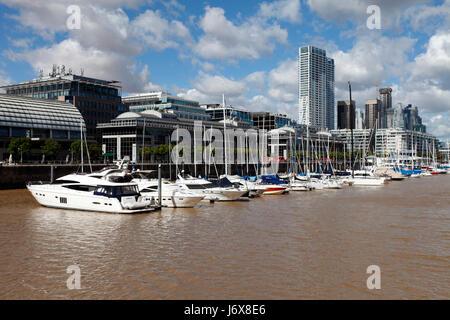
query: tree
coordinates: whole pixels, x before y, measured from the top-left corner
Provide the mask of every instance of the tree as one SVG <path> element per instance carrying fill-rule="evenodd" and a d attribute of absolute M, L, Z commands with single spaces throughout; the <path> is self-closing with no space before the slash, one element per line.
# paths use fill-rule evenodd
<path fill-rule="evenodd" d="M 73 142 L 72 143 L 70 147 L 71 152 L 75 154 L 80 154 L 81 150 L 81 140 L 77 140 Z"/>
<path fill-rule="evenodd" d="M 52 139 L 49 139 L 45 141 L 44 145 L 41 146 L 41 149 L 42 153 L 49 157 L 54 158 L 60 150 L 61 149 L 61 145 L 56 141 Z"/>
<path fill-rule="evenodd" d="M 144 147 L 144 159 L 141 160 L 145 160 L 145 158 L 150 156 L 152 153 L 152 148 L 148 146 Z M 139 156 L 142 156 L 142 147 L 140 147 L 139 150 Z"/>
<path fill-rule="evenodd" d="M 8 148 L 8 152 L 15 155 L 19 155 L 20 153 L 21 161 L 22 163 L 23 154 L 24 154 L 28 153 L 31 149 L 31 142 L 29 138 L 23 137 L 19 137 L 17 138 L 12 138 L 10 142 Z"/>
<path fill-rule="evenodd" d="M 101 158 L 102 154 L 102 149 L 101 145 L 97 143 L 93 143 L 93 144 L 88 145 L 89 154 L 92 159 L 97 159 Z"/>
<path fill-rule="evenodd" d="M 8 152 L 15 155 L 21 153 L 19 152 L 25 153 L 29 152 L 31 149 L 31 142 L 29 138 L 21 137 L 17 138 L 12 138 L 9 144 L 8 148 Z"/>

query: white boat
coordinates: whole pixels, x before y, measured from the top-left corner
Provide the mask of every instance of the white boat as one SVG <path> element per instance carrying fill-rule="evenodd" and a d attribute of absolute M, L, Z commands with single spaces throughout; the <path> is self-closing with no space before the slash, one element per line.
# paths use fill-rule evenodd
<path fill-rule="evenodd" d="M 196 206 L 200 201 L 204 199 L 204 195 L 192 192 L 187 187 L 183 185 L 179 185 L 168 181 L 162 181 L 161 186 L 161 194 L 162 198 L 161 202 L 162 206 L 166 207 L 175 208 L 192 208 Z M 147 181 L 138 183 L 139 188 L 142 195 L 144 199 L 149 200 L 153 199 L 157 202 L 159 201 L 158 184 L 158 180 L 147 180 Z"/>
<path fill-rule="evenodd" d="M 70 174 L 56 180 L 52 183 L 34 182 L 28 182 L 27 188 L 36 200 L 43 206 L 64 209 L 95 211 L 114 213 L 124 213 L 128 214 L 149 212 L 155 210 L 155 206 L 153 206 L 151 201 L 145 200 L 140 193 L 137 184 L 133 183 L 119 183 L 101 179 L 90 177 L 84 174 Z"/>
<path fill-rule="evenodd" d="M 308 181 L 302 181 L 294 179 L 291 178 L 289 185 L 292 192 L 293 191 L 309 191 L 313 190 L 313 187 L 311 187 Z"/>
<path fill-rule="evenodd" d="M 249 199 L 250 198 L 258 197 L 262 195 L 266 188 L 258 188 L 258 186 L 253 182 L 251 182 L 237 175 L 223 175 L 222 174 L 221 179 L 226 178 L 232 183 L 238 186 L 243 190 L 249 191 L 248 192 Z"/>
<path fill-rule="evenodd" d="M 343 185 L 342 183 L 334 179 L 323 179 L 324 189 L 342 189 Z"/>
<path fill-rule="evenodd" d="M 210 182 L 206 180 L 197 178 L 190 176 L 183 177 L 179 175 L 177 179 L 176 183 L 185 185 L 188 189 L 196 193 L 204 196 L 204 200 L 215 201 L 236 201 L 248 191 L 242 190 L 238 188 L 230 187 L 221 187 L 217 186 Z"/>

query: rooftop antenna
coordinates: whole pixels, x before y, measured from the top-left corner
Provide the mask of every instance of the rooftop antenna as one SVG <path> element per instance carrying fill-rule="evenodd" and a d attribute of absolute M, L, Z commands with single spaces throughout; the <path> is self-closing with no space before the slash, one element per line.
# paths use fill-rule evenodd
<path fill-rule="evenodd" d="M 80 73 L 81 76 L 84 76 L 84 68 L 81 68 Z"/>
<path fill-rule="evenodd" d="M 39 76 L 40 79 L 42 79 L 44 75 L 44 73 L 43 69 L 40 69 Z"/>
<path fill-rule="evenodd" d="M 56 64 L 53 64 L 52 68 L 52 72 L 50 73 L 49 74 L 50 77 L 54 77 L 56 76 L 56 72 L 57 68 Z"/>

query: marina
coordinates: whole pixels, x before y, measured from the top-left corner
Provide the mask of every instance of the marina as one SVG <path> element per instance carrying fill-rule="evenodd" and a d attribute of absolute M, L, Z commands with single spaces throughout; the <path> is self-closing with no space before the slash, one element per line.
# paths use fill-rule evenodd
<path fill-rule="evenodd" d="M 262 196 L 250 201 L 214 202 L 202 201 L 193 208 L 167 208 L 145 215 L 126 215 L 45 208 L 39 205 L 27 190 L 0 191 L 0 224 L 2 291 L 0 295 L 3 299 L 227 299 L 334 299 L 449 299 L 450 280 L 447 268 L 450 263 L 449 234 L 450 226 L 448 192 L 450 185 L 450 175 L 439 175 L 388 183 L 378 187 L 345 187 L 339 190 L 318 190 L 310 192 L 291 192 L 286 195 Z M 369 291 L 366 286 L 366 267 L 374 264 L 379 265 L 382 273 L 382 290 Z M 82 277 L 81 290 L 66 290 L 67 265 L 80 265 Z"/>

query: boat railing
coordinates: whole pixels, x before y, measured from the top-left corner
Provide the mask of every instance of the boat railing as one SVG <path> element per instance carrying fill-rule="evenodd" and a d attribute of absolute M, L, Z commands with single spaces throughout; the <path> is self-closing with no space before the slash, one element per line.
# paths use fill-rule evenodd
<path fill-rule="evenodd" d="M 40 185 L 49 184 L 52 182 L 48 181 L 30 181 L 25 184 L 29 186 L 32 185 Z"/>

